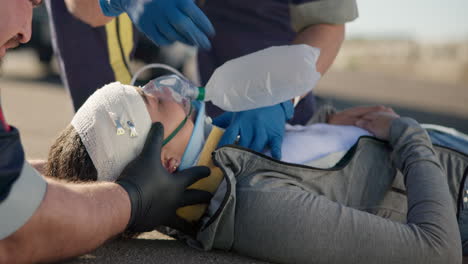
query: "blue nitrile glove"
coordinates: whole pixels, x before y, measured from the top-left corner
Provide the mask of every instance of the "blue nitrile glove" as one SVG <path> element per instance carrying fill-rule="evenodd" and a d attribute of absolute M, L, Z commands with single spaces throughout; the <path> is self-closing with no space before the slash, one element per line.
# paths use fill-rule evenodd
<path fill-rule="evenodd" d="M 272 157 L 281 160 L 281 149 L 285 128 L 285 124 L 287 120 L 291 119 L 294 113 L 294 108 L 291 101 L 287 101 L 277 105 L 250 110 L 233 113 L 227 112 L 214 119 L 213 123 L 218 126 L 226 129 L 226 130 L 217 147 L 229 144 L 233 144 L 236 141 L 238 134 L 240 137 L 239 145 L 248 148 L 258 152 L 263 151 L 265 147 L 270 146 Z"/>
<path fill-rule="evenodd" d="M 208 37 L 214 35 L 214 29 L 211 23 L 205 15 L 192 0 L 99 0 L 100 6 L 105 16 L 119 16 L 123 11 L 127 13 L 135 25 L 154 42 L 159 45 L 169 45 L 175 41 L 179 41 L 189 45 L 193 45 L 208 49 L 211 47 Z"/>

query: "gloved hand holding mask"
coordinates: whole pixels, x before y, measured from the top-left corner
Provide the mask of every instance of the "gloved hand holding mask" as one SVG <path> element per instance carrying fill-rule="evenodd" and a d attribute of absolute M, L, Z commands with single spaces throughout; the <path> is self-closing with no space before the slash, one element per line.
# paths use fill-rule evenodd
<path fill-rule="evenodd" d="M 216 125 L 226 129 L 224 134 L 219 143 L 218 147 L 229 144 L 234 144 L 237 140 L 239 135 L 239 145 L 253 150 L 259 152 L 263 151 L 266 147 L 270 148 L 273 158 L 281 159 L 281 147 L 285 130 L 285 124 L 287 120 L 291 119 L 294 113 L 294 108 L 291 101 L 287 101 L 273 106 L 238 112 L 227 112 L 214 119 L 213 122 Z"/>
<path fill-rule="evenodd" d="M 107 16 L 117 16 L 124 12 L 127 13 L 135 25 L 155 43 L 159 45 L 168 45 L 176 41 L 179 41 L 186 44 L 201 47 L 208 50 L 211 46 L 208 36 L 214 36 L 214 29 L 211 23 L 205 15 L 197 6 L 193 0 L 99 0 L 103 14 Z"/>

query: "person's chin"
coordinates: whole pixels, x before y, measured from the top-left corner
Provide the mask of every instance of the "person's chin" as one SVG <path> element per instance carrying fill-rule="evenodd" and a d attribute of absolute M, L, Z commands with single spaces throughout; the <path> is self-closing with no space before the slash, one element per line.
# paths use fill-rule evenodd
<path fill-rule="evenodd" d="M 166 170 L 170 173 L 172 173 L 176 172 L 178 167 L 180 163 L 179 159 L 177 159 L 172 157 L 168 159 L 164 161 L 163 160 L 163 165 Z"/>

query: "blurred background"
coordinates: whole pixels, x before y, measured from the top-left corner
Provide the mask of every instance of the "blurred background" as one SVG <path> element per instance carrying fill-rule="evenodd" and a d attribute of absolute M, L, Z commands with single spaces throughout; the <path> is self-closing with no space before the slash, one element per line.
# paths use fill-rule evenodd
<path fill-rule="evenodd" d="M 393 107 L 402 115 L 409 115 L 424 123 L 435 123 L 449 126 L 468 133 L 468 17 L 465 12 L 468 8 L 468 1 L 464 0 L 441 1 L 437 0 L 388 1 L 382 0 L 358 0 L 360 16 L 354 22 L 347 24 L 347 37 L 333 66 L 316 87 L 316 93 L 324 100 L 331 101 L 341 109 L 360 104 L 385 104 Z M 62 84 L 51 44 L 48 18 L 45 5 L 34 10 L 33 33 L 31 42 L 9 53 L 1 66 L 0 86 L 2 90 L 2 103 L 8 120 L 22 130 L 22 138 L 29 158 L 46 158 L 49 147 L 58 133 L 69 123 L 73 113 L 70 99 Z M 130 67 L 134 73 L 142 65 L 154 62 L 167 63 L 183 71 L 192 79 L 197 79 L 195 64 L 196 50 L 179 44 L 162 49 L 153 46 L 145 37 L 140 36 L 134 59 Z M 150 78 L 159 73 L 151 73 L 143 77 Z"/>

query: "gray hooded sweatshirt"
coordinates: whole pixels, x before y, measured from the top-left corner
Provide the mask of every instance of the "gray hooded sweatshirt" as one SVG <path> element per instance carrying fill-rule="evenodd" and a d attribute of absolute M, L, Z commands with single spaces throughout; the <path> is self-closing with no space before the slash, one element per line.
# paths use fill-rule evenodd
<path fill-rule="evenodd" d="M 336 166 L 330 169 L 319 169 L 302 165 L 284 163 L 252 151 L 234 146 L 222 147 L 211 154 L 215 165 L 221 169 L 224 179 L 218 188 L 210 205 L 203 217 L 195 240 L 189 243 L 207 250 L 214 248 L 236 251 L 241 254 L 268 261 L 281 263 L 462 263 L 462 254 L 460 236 L 456 215 L 460 187 L 468 171 L 468 156 L 449 149 L 432 146 L 427 134 L 416 121 L 408 118 L 400 118 L 392 121 L 389 143 L 369 137 L 363 137 Z"/>

